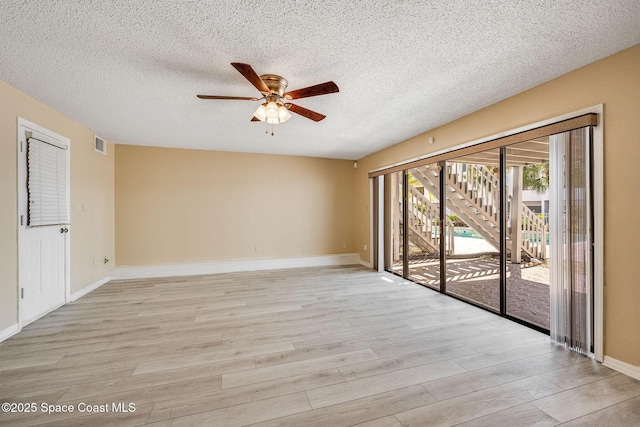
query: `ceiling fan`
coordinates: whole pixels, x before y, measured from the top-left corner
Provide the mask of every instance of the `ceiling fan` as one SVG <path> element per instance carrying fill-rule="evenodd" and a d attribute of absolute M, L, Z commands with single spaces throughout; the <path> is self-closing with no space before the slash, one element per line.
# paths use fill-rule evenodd
<path fill-rule="evenodd" d="M 258 75 L 249 64 L 239 63 L 230 64 L 235 68 L 263 95 L 259 98 L 209 95 L 197 95 L 198 98 L 205 99 L 240 100 L 263 101 L 255 112 L 251 121 L 262 121 L 272 125 L 282 123 L 288 120 L 291 116 L 290 111 L 317 122 L 323 120 L 326 116 L 300 106 L 287 102 L 294 99 L 298 99 L 339 92 L 336 84 L 332 81 L 292 91 L 285 92 L 288 85 L 287 80 L 279 75 L 269 74 Z"/>

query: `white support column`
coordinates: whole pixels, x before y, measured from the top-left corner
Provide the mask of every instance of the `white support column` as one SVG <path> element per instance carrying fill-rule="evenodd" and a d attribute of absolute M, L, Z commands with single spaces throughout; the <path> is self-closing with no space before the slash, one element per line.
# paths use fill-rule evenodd
<path fill-rule="evenodd" d="M 383 249 L 384 256 L 383 269 L 391 268 L 393 261 L 393 226 L 394 228 L 393 220 L 394 216 L 393 214 L 392 191 L 392 180 L 391 175 L 386 175 L 389 179 L 382 177 L 381 185 L 383 189 L 383 196 L 380 200 L 382 201 L 384 215 L 383 216 L 383 233 L 381 235 L 384 242 Z"/>
<path fill-rule="evenodd" d="M 377 194 L 378 205 L 375 209 L 378 209 L 378 223 L 374 225 L 378 228 L 378 242 L 377 246 L 378 250 L 377 254 L 373 255 L 377 257 L 378 272 L 384 272 L 385 270 L 384 258 L 385 250 L 384 226 L 385 222 L 384 213 L 384 193 L 385 184 L 384 175 L 378 177 L 378 196 Z"/>
<path fill-rule="evenodd" d="M 398 179 L 398 174 L 394 173 L 391 176 L 391 202 L 392 206 L 391 208 L 392 216 L 391 221 L 393 229 L 393 252 L 392 256 L 393 262 L 399 261 L 400 247 L 400 218 L 401 214 L 400 209 L 400 202 L 399 197 L 400 193 L 398 188 L 399 184 Z"/>
<path fill-rule="evenodd" d="M 522 233 L 522 199 L 523 177 L 523 168 L 518 166 L 513 166 L 513 182 L 511 208 L 511 262 L 515 264 L 521 264 Z"/>

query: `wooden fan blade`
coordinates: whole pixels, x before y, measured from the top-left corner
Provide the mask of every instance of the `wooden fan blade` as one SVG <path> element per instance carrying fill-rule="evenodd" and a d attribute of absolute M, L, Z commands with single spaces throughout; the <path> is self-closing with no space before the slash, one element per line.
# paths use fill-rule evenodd
<path fill-rule="evenodd" d="M 251 120 L 253 122 L 259 121 L 261 120 L 257 119 L 254 115 Z"/>
<path fill-rule="evenodd" d="M 223 96 L 205 95 L 197 95 L 198 98 L 203 99 L 211 99 L 232 100 L 245 100 L 256 101 L 260 99 L 258 98 L 246 97 Z"/>
<path fill-rule="evenodd" d="M 287 104 L 288 109 L 292 112 L 317 122 L 323 120 L 326 116 L 308 109 L 304 108 L 294 104 Z"/>
<path fill-rule="evenodd" d="M 249 64 L 239 63 L 232 63 L 231 65 L 235 68 L 255 87 L 262 93 L 270 93 L 270 90 L 261 78 L 257 74 Z"/>
<path fill-rule="evenodd" d="M 310 97 L 333 93 L 339 92 L 339 88 L 337 86 L 333 81 L 329 81 L 324 83 L 300 89 L 285 93 L 284 96 L 287 99 L 297 99 Z"/>

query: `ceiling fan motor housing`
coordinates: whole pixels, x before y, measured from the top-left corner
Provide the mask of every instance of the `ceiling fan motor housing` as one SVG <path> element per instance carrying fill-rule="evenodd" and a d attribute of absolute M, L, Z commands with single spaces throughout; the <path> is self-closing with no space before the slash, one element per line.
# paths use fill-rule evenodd
<path fill-rule="evenodd" d="M 284 78 L 278 75 L 272 74 L 266 74 L 259 76 L 264 82 L 271 92 L 276 94 L 281 97 L 283 96 L 288 85 L 288 81 Z"/>

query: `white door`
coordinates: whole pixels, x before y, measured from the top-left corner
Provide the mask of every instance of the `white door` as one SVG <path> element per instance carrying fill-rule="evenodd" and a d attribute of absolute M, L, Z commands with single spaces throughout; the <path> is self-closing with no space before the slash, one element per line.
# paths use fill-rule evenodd
<path fill-rule="evenodd" d="M 69 190 L 69 140 L 63 137 L 19 118 L 18 129 L 18 185 L 19 257 L 19 322 L 21 328 L 64 304 L 69 298 L 68 275 L 68 250 L 69 222 L 68 218 Z M 50 214 L 36 212 L 38 202 L 33 201 L 34 185 L 34 174 L 42 182 L 47 192 L 56 181 L 55 187 L 62 195 L 57 203 L 56 210 L 66 210 L 60 218 L 51 219 Z M 47 150 L 54 152 L 58 163 L 62 164 L 55 176 L 43 165 L 41 173 L 34 159 L 39 153 L 29 149 L 30 145 L 40 144 Z M 51 158 L 45 158 L 43 163 L 50 163 Z M 36 219 L 36 214 L 40 215 L 41 219 Z"/>

